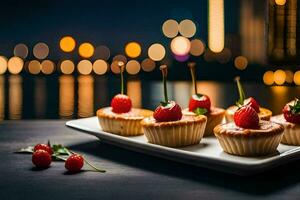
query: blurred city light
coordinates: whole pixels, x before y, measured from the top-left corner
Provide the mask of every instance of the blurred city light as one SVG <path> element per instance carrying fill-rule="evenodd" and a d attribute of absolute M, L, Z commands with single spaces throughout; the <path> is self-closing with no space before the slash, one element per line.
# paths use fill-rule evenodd
<path fill-rule="evenodd" d="M 149 58 L 147 58 L 143 60 L 141 64 L 142 69 L 146 72 L 150 72 L 154 70 L 156 66 L 155 62 Z"/>
<path fill-rule="evenodd" d="M 37 60 L 34 60 L 30 61 L 28 65 L 28 69 L 30 73 L 36 75 L 40 73 L 41 71 L 41 63 Z"/>
<path fill-rule="evenodd" d="M 235 58 L 234 63 L 235 67 L 240 70 L 242 70 L 246 69 L 247 65 L 248 65 L 248 61 L 246 57 L 242 56 L 239 56 Z"/>
<path fill-rule="evenodd" d="M 140 71 L 141 67 L 140 63 L 138 61 L 134 60 L 130 60 L 126 65 L 126 70 L 129 74 L 134 75 L 138 73 Z"/>
<path fill-rule="evenodd" d="M 49 49 L 48 45 L 42 42 L 39 43 L 38 43 L 34 46 L 33 50 L 33 54 L 37 59 L 41 59 L 41 60 L 46 58 L 47 57 L 49 53 Z"/>
<path fill-rule="evenodd" d="M 190 43 L 190 54 L 194 56 L 199 56 L 203 54 L 205 50 L 205 46 L 203 42 L 199 39 L 193 39 Z"/>
<path fill-rule="evenodd" d="M 167 37 L 169 38 L 173 38 L 177 36 L 179 31 L 179 27 L 178 22 L 172 19 L 168 19 L 170 20 L 165 21 L 162 27 L 163 34 Z"/>
<path fill-rule="evenodd" d="M 48 60 L 43 60 L 45 61 L 42 61 L 41 65 L 41 69 L 42 73 L 46 74 L 47 75 L 52 74 L 55 70 L 55 65 L 52 61 Z"/>
<path fill-rule="evenodd" d="M 182 21 L 181 21 L 179 25 L 179 33 L 183 36 L 189 38 L 193 37 L 195 35 L 196 31 L 196 26 L 193 21 L 189 20 L 190 19 L 186 19 Z"/>
<path fill-rule="evenodd" d="M 8 61 L 7 65 L 8 67 L 8 71 L 12 74 L 19 74 L 22 70 L 24 65 L 24 61 L 21 58 L 17 57 L 11 57 Z"/>
<path fill-rule="evenodd" d="M 93 70 L 96 74 L 101 75 L 105 74 L 106 73 L 108 69 L 108 65 L 106 61 L 104 60 L 99 59 L 97 60 L 93 63 Z"/>
<path fill-rule="evenodd" d="M 263 82 L 267 85 L 272 85 L 274 82 L 274 73 L 271 71 L 266 71 L 263 76 Z"/>
<path fill-rule="evenodd" d="M 60 41 L 60 47 L 62 51 L 67 52 L 71 52 L 75 49 L 76 43 L 75 39 L 73 37 L 69 36 L 67 36 L 63 37 Z"/>
<path fill-rule="evenodd" d="M 25 59 L 28 55 L 28 48 L 25 44 L 21 43 L 19 44 L 17 44 L 14 48 L 14 55 L 21 58 Z"/>
<path fill-rule="evenodd" d="M 139 43 L 135 42 L 132 42 L 128 43 L 125 47 L 125 52 L 128 57 L 134 58 L 138 57 L 141 53 L 141 47 Z"/>
<path fill-rule="evenodd" d="M 92 61 L 86 60 L 82 60 L 78 63 L 77 68 L 78 72 L 83 75 L 87 75 L 91 73 L 93 68 L 93 66 L 91 62 Z"/>
<path fill-rule="evenodd" d="M 69 60 L 63 60 L 60 65 L 60 71 L 64 74 L 72 74 L 74 72 L 75 66 L 73 61 Z"/>
<path fill-rule="evenodd" d="M 90 43 L 89 43 L 85 42 L 87 43 L 82 43 L 79 47 L 79 55 L 84 58 L 89 58 L 93 56 L 94 52 L 94 48 L 92 44 Z"/>
<path fill-rule="evenodd" d="M 183 56 L 188 54 L 190 50 L 191 46 L 189 39 L 186 38 L 182 36 L 178 36 L 174 38 L 171 42 L 171 50 L 175 55 L 179 56 Z"/>
<path fill-rule="evenodd" d="M 274 81 L 277 85 L 281 85 L 284 84 L 286 78 L 286 74 L 285 71 L 284 71 L 280 69 L 281 70 L 276 70 L 274 73 Z"/>
<path fill-rule="evenodd" d="M 7 58 L 3 56 L 0 56 L 0 75 L 5 73 L 7 69 Z"/>
<path fill-rule="evenodd" d="M 148 54 L 149 58 L 150 58 L 155 61 L 161 61 L 165 56 L 166 52 L 164 46 L 158 43 L 155 43 L 150 46 L 148 50 Z"/>
<path fill-rule="evenodd" d="M 209 4 L 208 29 L 208 45 L 211 51 L 217 53 L 222 51 L 223 50 L 225 41 L 224 40 L 224 13 L 224 0 L 209 0 Z"/>

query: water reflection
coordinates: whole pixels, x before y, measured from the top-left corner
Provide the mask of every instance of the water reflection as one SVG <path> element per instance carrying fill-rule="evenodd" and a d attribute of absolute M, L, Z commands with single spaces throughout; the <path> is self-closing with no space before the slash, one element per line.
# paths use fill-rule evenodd
<path fill-rule="evenodd" d="M 131 98 L 133 107 L 137 108 L 141 108 L 142 104 L 142 92 L 141 81 L 137 80 L 132 80 L 134 81 L 128 81 L 127 84 L 127 95 Z"/>
<path fill-rule="evenodd" d="M 9 95 L 8 93 L 9 101 L 9 119 L 21 119 L 22 117 L 22 110 L 23 100 L 22 81 L 22 77 L 19 75 L 10 75 L 9 78 Z"/>
<path fill-rule="evenodd" d="M 0 121 L 4 119 L 5 115 L 5 77 L 2 75 L 0 75 Z"/>
<path fill-rule="evenodd" d="M 78 117 L 90 117 L 94 115 L 94 79 L 92 76 L 88 75 L 82 75 L 78 77 Z"/>
<path fill-rule="evenodd" d="M 64 118 L 69 119 L 67 118 L 72 118 L 74 113 L 74 95 L 75 88 L 74 81 L 74 77 L 70 75 L 62 75 L 59 79 L 59 114 L 60 118 Z"/>
<path fill-rule="evenodd" d="M 35 103 L 35 114 L 36 118 L 44 118 L 46 114 L 47 95 L 48 94 L 43 91 L 46 91 L 46 79 L 43 77 L 37 77 L 35 80 L 35 99 L 34 97 Z"/>
<path fill-rule="evenodd" d="M 119 92 L 119 79 L 115 78 L 109 78 L 105 76 L 97 76 L 83 75 L 76 77 L 69 75 L 63 75 L 59 77 L 23 77 L 19 75 L 11 75 L 9 76 L 0 76 L 0 120 L 6 119 L 37 118 L 35 119 L 52 118 L 57 118 L 68 119 L 80 117 L 89 117 L 94 115 L 96 110 L 102 107 L 109 106 L 111 98 Z M 281 113 L 282 107 L 300 93 L 300 87 L 274 86 L 270 87 L 262 85 L 250 83 L 244 83 L 244 88 L 247 96 L 254 96 L 262 106 L 269 108 L 276 114 Z M 160 101 L 164 100 L 163 93 L 163 84 L 159 81 L 150 81 L 133 79 L 127 81 L 127 94 L 131 97 L 134 107 L 152 109 L 156 108 Z M 197 83 L 199 93 L 207 94 L 211 99 L 213 105 L 225 108 L 235 103 L 238 98 L 238 92 L 234 83 L 223 83 L 211 81 L 201 81 Z M 189 99 L 193 92 L 193 88 L 190 81 L 168 81 L 168 95 L 170 100 L 175 100 L 185 109 L 188 105 Z"/>

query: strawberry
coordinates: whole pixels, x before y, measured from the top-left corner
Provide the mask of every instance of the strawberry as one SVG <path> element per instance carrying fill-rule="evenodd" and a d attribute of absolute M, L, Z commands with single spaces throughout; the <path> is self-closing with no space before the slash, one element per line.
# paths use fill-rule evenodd
<path fill-rule="evenodd" d="M 211 104 L 210 98 L 206 95 L 194 94 L 196 95 L 192 95 L 191 99 L 190 97 L 189 106 L 189 111 L 194 112 L 197 108 L 201 108 L 206 109 L 207 112 L 210 112 Z"/>
<path fill-rule="evenodd" d="M 68 171 L 72 173 L 76 173 L 80 171 L 82 168 L 84 164 L 84 160 L 82 156 L 77 154 L 74 154 L 72 155 L 67 159 L 65 163 L 65 167 Z"/>
<path fill-rule="evenodd" d="M 37 144 L 34 148 L 34 152 L 38 150 L 44 150 L 47 151 L 51 156 L 53 153 L 53 151 L 51 147 L 46 144 Z"/>
<path fill-rule="evenodd" d="M 246 106 L 249 105 L 251 107 L 258 113 L 260 112 L 260 106 L 256 100 L 252 97 L 250 97 L 246 99 L 245 98 L 245 93 L 244 93 L 242 85 L 241 85 L 239 77 L 236 78 L 236 79 L 239 95 L 239 99 L 236 103 L 238 107 L 242 106 Z"/>
<path fill-rule="evenodd" d="M 116 113 L 125 113 L 130 111 L 132 107 L 132 103 L 130 98 L 126 95 L 122 94 L 120 94 L 116 95 L 112 100 L 111 103 L 112 111 Z"/>
<path fill-rule="evenodd" d="M 296 100 L 292 103 L 289 103 L 285 105 L 282 112 L 283 112 L 284 117 L 286 120 L 287 121 L 293 123 L 300 124 L 300 101 L 298 99 L 294 99 Z"/>
<path fill-rule="evenodd" d="M 237 126 L 248 129 L 255 129 L 259 128 L 259 118 L 257 112 L 250 106 L 241 106 L 234 114 L 234 121 L 236 125 Z"/>
<path fill-rule="evenodd" d="M 158 106 L 154 112 L 153 116 L 156 120 L 156 121 L 160 122 L 175 121 L 179 120 L 182 118 L 182 114 L 181 107 L 173 101 L 170 101 L 166 104 L 160 105 L 159 108 Z"/>
<path fill-rule="evenodd" d="M 50 166 L 52 160 L 51 156 L 47 151 L 40 149 L 36 151 L 32 154 L 32 161 L 35 166 L 39 168 L 46 168 Z"/>

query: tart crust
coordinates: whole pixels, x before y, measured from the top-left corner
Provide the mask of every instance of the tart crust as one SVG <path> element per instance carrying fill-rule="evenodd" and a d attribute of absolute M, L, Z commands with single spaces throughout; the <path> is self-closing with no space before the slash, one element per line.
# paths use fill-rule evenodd
<path fill-rule="evenodd" d="M 143 135 L 142 127 L 140 123 L 145 117 L 153 116 L 153 112 L 149 110 L 143 109 L 132 108 L 130 112 L 126 113 L 119 114 L 112 112 L 112 108 L 110 107 L 106 107 L 98 110 L 97 113 L 98 120 L 103 131 L 108 132 L 119 135 L 126 136 L 132 136 Z"/>
<path fill-rule="evenodd" d="M 205 115 L 206 117 L 207 115 L 207 121 L 204 136 L 212 136 L 214 135 L 213 130 L 217 125 L 221 124 L 224 118 L 225 112 L 225 110 L 221 108 L 215 107 L 211 107 L 211 112 Z M 193 112 L 189 111 L 189 109 L 187 108 L 183 110 L 183 115 L 191 116 L 195 116 L 197 115 Z"/>
<path fill-rule="evenodd" d="M 141 122 L 145 135 L 147 138 L 149 143 L 157 144 L 159 145 L 171 147 L 181 147 L 196 144 L 200 142 L 204 134 L 205 126 L 207 121 L 207 117 L 203 115 L 198 116 L 183 116 L 181 120 L 168 122 L 158 122 L 152 117 L 145 118 Z"/>
<path fill-rule="evenodd" d="M 296 146 L 300 145 L 300 124 L 290 123 L 292 122 L 287 122 L 284 117 L 282 113 L 281 115 L 272 116 L 271 121 L 282 124 L 284 127 L 285 128 L 283 137 L 282 138 L 281 143 L 289 145 L 298 145 Z"/>
<path fill-rule="evenodd" d="M 261 156 L 269 154 L 276 152 L 278 146 L 281 140 L 283 135 L 284 127 L 280 124 L 274 122 L 261 120 L 259 126 L 260 124 L 260 129 L 245 129 L 238 127 L 232 122 L 225 124 L 221 124 L 214 128 L 214 133 L 224 151 L 230 154 L 242 156 Z"/>
<path fill-rule="evenodd" d="M 266 108 L 260 107 L 260 113 L 259 111 L 258 115 L 260 119 L 260 120 L 264 120 L 269 121 L 272 115 L 272 111 Z M 237 106 L 230 106 L 230 107 L 226 109 L 225 116 L 227 122 L 231 122 L 233 121 L 233 117 L 235 112 L 238 108 Z"/>

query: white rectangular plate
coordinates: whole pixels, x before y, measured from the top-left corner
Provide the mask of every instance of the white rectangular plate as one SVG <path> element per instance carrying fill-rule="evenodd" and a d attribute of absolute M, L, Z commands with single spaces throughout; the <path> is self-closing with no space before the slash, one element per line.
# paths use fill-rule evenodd
<path fill-rule="evenodd" d="M 218 140 L 214 137 L 206 137 L 201 140 L 200 144 L 181 148 L 171 148 L 148 143 L 145 136 L 125 137 L 116 135 L 102 131 L 98 121 L 97 117 L 73 120 L 66 122 L 67 126 L 84 131 L 97 137 L 102 141 L 128 149 L 146 154 L 184 163 L 208 168 L 231 173 L 243 175 L 248 175 L 268 170 L 276 166 L 281 165 L 296 159 L 300 159 L 300 147 L 284 145 L 280 144 L 278 148 L 278 152 L 272 155 L 261 157 L 242 157 L 230 155 L 224 152 L 219 145 Z"/>

